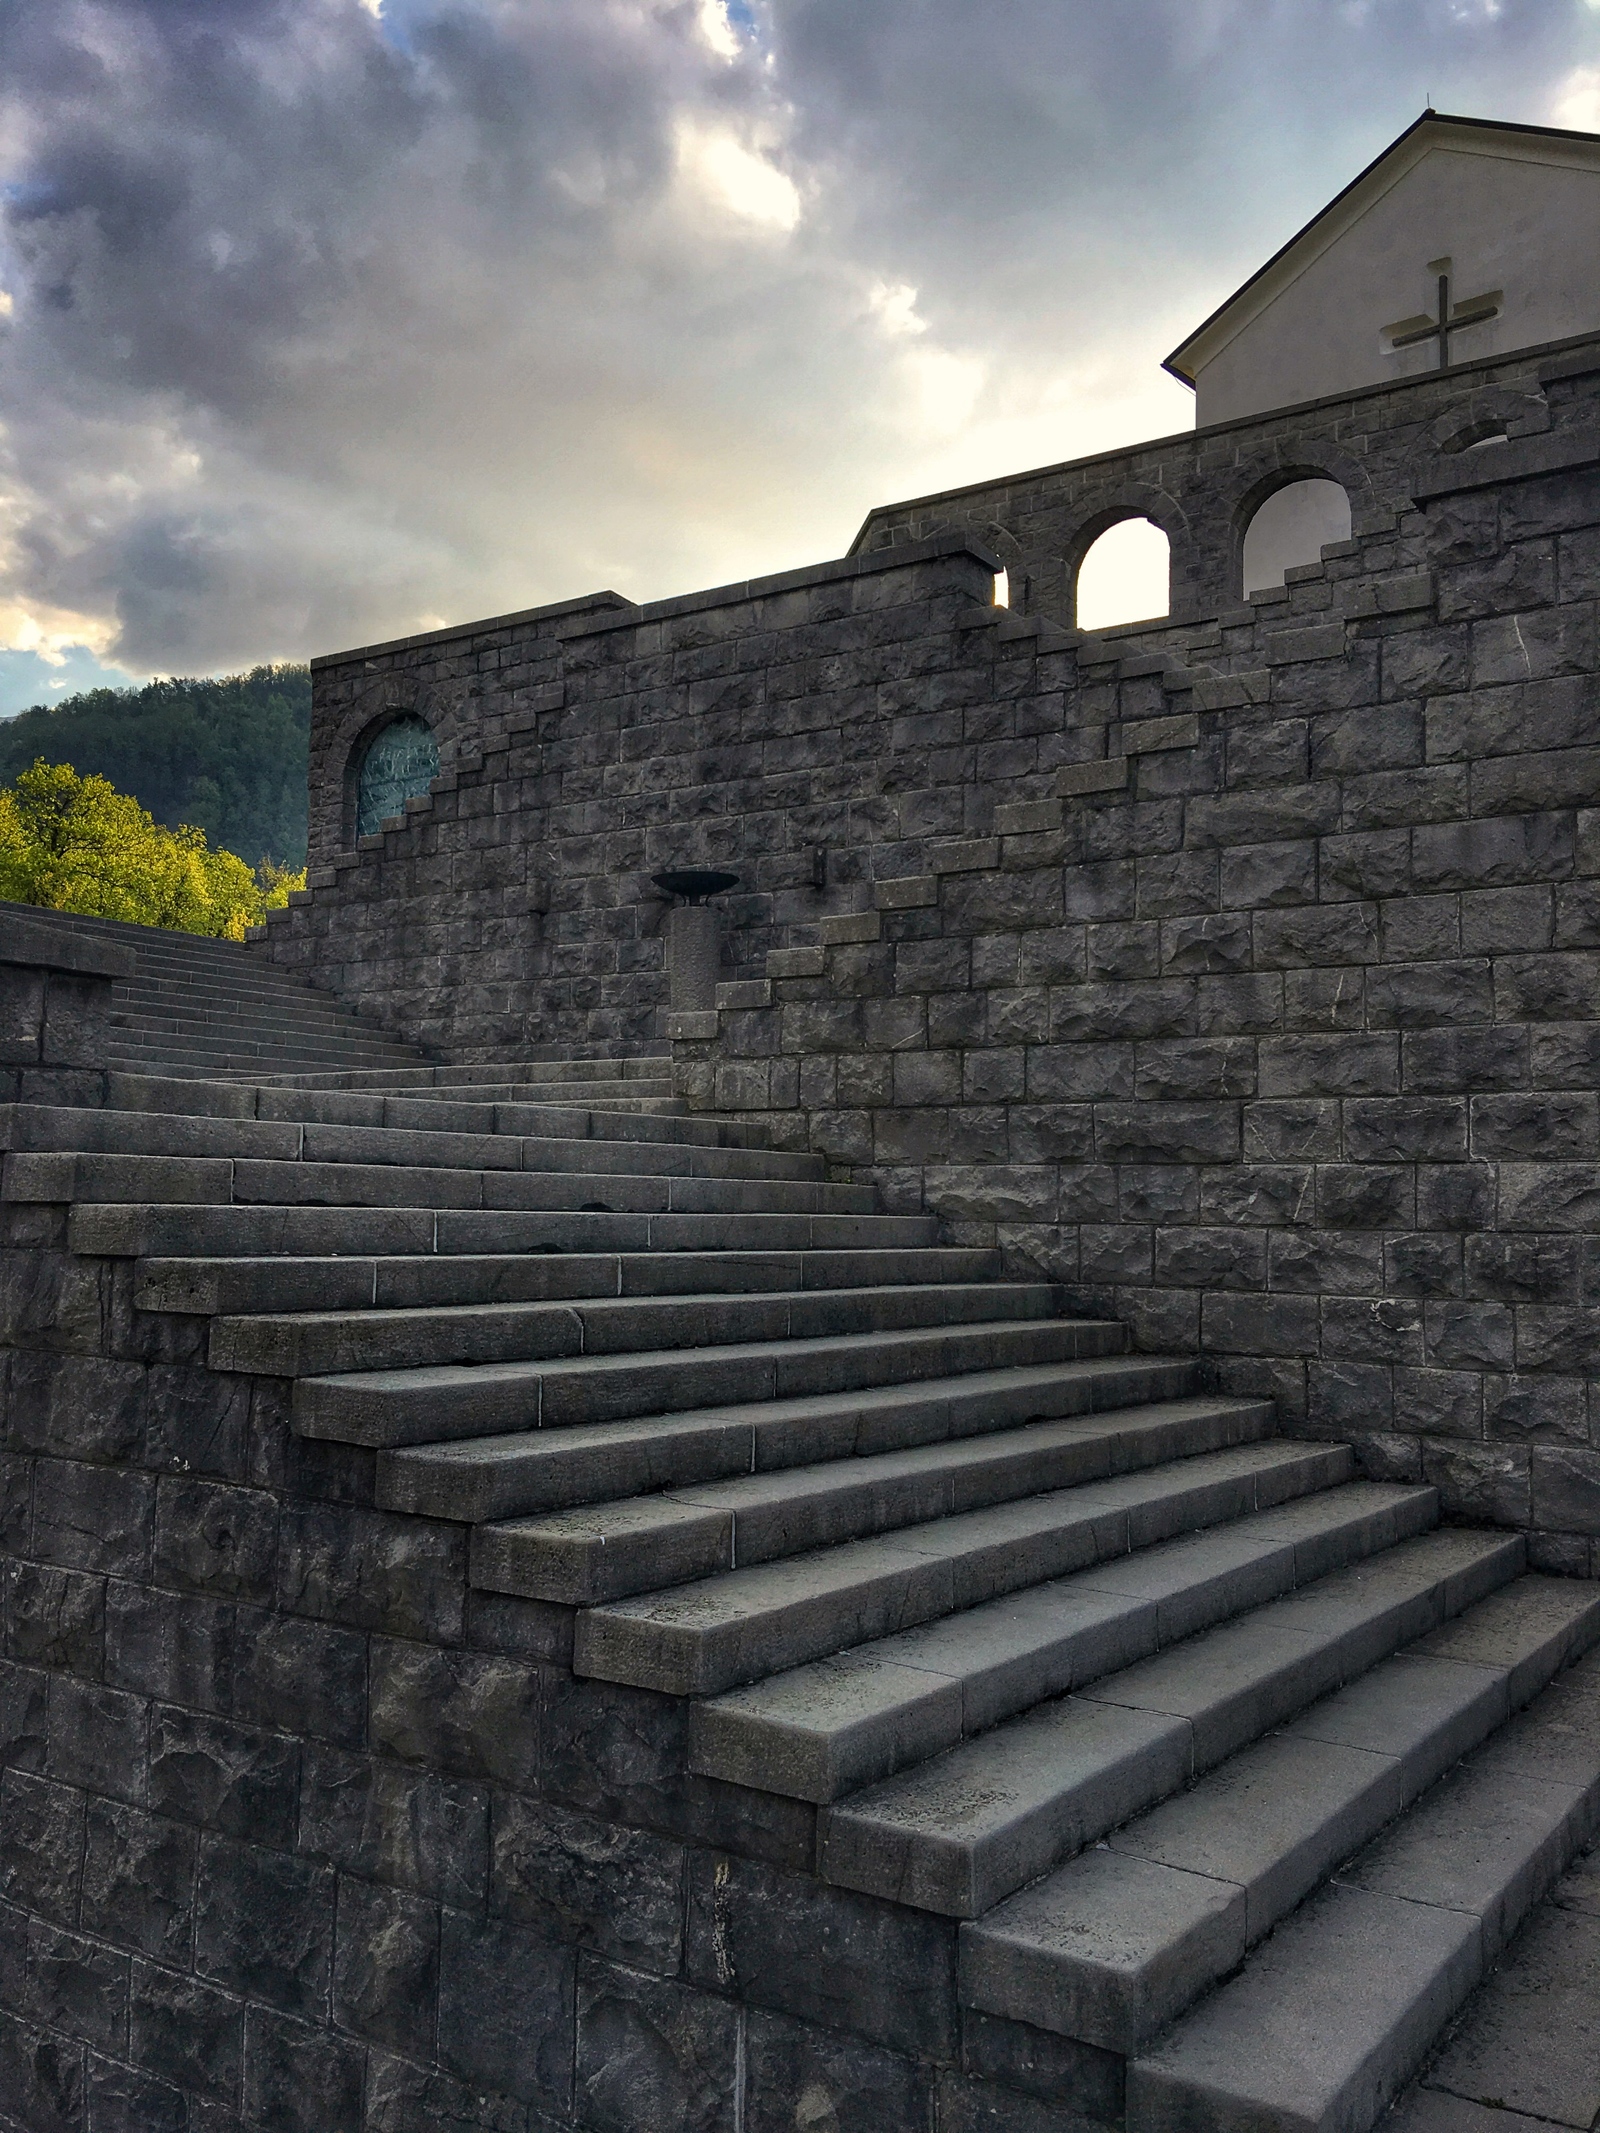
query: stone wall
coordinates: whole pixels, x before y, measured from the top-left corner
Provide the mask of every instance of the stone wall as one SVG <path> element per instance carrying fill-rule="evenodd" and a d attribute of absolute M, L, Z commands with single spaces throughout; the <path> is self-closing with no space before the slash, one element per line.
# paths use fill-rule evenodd
<path fill-rule="evenodd" d="M 853 562 L 641 609 L 578 610 L 450 641 L 483 692 L 478 737 L 405 826 L 340 859 L 272 930 L 268 951 L 413 1034 L 470 1057 L 639 1044 L 666 1028 L 653 868 L 693 862 L 734 866 L 723 1013 L 673 1027 L 691 1099 L 746 1114 L 972 1241 L 996 1239 L 1159 1347 L 1203 1350 L 1227 1386 L 1274 1391 L 1290 1419 L 1358 1440 L 1371 1471 L 1438 1481 L 1454 1513 L 1538 1529 L 1549 1563 L 1588 1569 L 1600 1526 L 1600 1411 L 1589 1404 L 1600 1300 L 1600 720 L 1595 633 L 1600 577 L 1600 347 L 1473 368 L 874 516 Z M 1061 626 L 1070 562 L 1108 515 L 1138 507 L 1170 526 L 1179 601 L 1167 624 L 1093 640 Z M 1244 604 L 1229 590 L 1248 514 L 1274 479 L 1332 472 L 1355 491 L 1354 539 Z M 319 718 L 330 731 L 340 705 L 378 659 L 319 667 Z M 997 560 L 1029 608 L 1005 614 L 988 599 Z M 445 646 L 391 655 L 424 688 Z"/>

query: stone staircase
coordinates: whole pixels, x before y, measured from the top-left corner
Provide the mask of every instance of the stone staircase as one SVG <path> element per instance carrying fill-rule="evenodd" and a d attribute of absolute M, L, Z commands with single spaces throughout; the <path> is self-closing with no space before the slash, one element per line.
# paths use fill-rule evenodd
<path fill-rule="evenodd" d="M 12 1106 L 3 1113 L 5 1201 L 62 1210 L 71 1254 L 130 1263 L 134 1308 L 196 1324 L 210 1369 L 282 1382 L 299 1438 L 370 1460 L 378 1509 L 469 1534 L 472 1589 L 536 1604 L 564 1626 L 574 1676 L 689 1704 L 689 1771 L 813 1815 L 819 1896 L 923 1913 L 957 1933 L 963 2022 L 1048 2049 L 1053 2103 L 1128 2133 L 1366 2133 L 1595 1825 L 1600 1780 L 1600 1599 L 1591 1585 L 1529 1574 L 1520 1535 L 1443 1529 L 1432 1489 L 1361 1479 L 1345 1446 L 1284 1437 L 1269 1401 L 1215 1396 L 1192 1359 L 1130 1354 L 1120 1325 L 1071 1315 L 1048 1282 L 1006 1278 L 996 1254 L 942 1245 L 930 1218 L 878 1212 L 871 1188 L 827 1181 L 819 1158 L 738 1143 L 718 1120 L 682 1116 L 656 1060 L 548 1062 L 485 1069 L 343 1060 L 254 1079 L 201 1079 L 206 1040 L 185 1021 L 164 1074 L 113 1073 L 104 1110 Z M 1035 2124 L 1023 2093 L 995 2133 Z"/>

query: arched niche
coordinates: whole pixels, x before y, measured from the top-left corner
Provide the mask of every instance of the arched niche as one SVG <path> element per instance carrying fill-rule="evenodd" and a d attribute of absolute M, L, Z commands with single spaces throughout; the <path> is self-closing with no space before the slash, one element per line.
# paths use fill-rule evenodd
<path fill-rule="evenodd" d="M 354 833 L 357 838 L 377 832 L 387 818 L 404 815 L 406 800 L 426 794 L 439 771 L 439 747 L 429 724 L 412 711 L 388 719 L 372 735 L 361 752 L 355 775 Z"/>
<path fill-rule="evenodd" d="M 1096 631 L 1166 618 L 1170 607 L 1171 553 L 1167 534 L 1148 517 L 1128 515 L 1113 522 L 1093 540 L 1079 563 L 1074 580 L 1074 621 L 1079 630 Z"/>
<path fill-rule="evenodd" d="M 1352 523 L 1349 498 L 1341 483 L 1320 475 L 1294 480 L 1274 490 L 1257 508 L 1245 528 L 1242 547 L 1242 589 L 1245 595 L 1284 584 L 1286 570 L 1320 562 L 1322 547 L 1350 539 Z"/>

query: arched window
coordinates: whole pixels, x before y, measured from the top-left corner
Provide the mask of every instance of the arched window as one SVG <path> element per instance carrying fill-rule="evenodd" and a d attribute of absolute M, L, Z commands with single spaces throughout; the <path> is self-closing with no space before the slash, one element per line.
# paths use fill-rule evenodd
<path fill-rule="evenodd" d="M 1167 536 L 1147 518 L 1128 518 L 1113 525 L 1096 539 L 1079 565 L 1075 589 L 1075 618 L 1080 630 L 1099 630 L 1165 617 L 1169 610 L 1170 555 Z"/>
<path fill-rule="evenodd" d="M 1286 570 L 1321 561 L 1321 547 L 1351 538 L 1350 502 L 1340 483 L 1324 478 L 1297 480 L 1275 491 L 1256 511 L 1247 528 L 1243 546 L 1243 590 L 1245 594 L 1284 584 Z"/>
<path fill-rule="evenodd" d="M 408 798 L 425 794 L 439 769 L 439 752 L 431 730 L 422 718 L 410 713 L 393 719 L 375 735 L 362 759 L 357 789 L 356 836 L 373 835 L 387 818 L 403 815 Z"/>

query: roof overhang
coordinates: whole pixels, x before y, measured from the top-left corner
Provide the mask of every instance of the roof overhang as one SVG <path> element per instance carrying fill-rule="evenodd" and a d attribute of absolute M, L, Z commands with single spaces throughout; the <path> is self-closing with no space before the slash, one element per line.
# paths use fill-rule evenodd
<path fill-rule="evenodd" d="M 1439 148 L 1515 161 L 1600 170 L 1600 135 L 1442 114 L 1427 110 L 1218 308 L 1164 360 L 1163 368 L 1192 388 L 1199 372 L 1432 150 Z"/>

